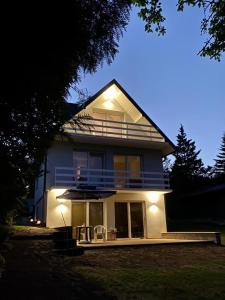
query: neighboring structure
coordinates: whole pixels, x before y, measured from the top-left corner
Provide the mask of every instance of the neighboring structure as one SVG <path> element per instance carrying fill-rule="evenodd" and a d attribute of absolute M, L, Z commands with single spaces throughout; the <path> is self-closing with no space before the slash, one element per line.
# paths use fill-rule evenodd
<path fill-rule="evenodd" d="M 173 152 L 174 146 L 171 142 L 118 83 L 114 79 L 79 108 L 74 104 L 68 104 L 71 110 L 71 120 L 80 116 L 86 116 L 82 126 L 75 126 L 69 121 L 64 125 L 65 137 L 56 137 L 54 142 L 48 152 L 44 167 L 45 171 L 42 177 L 37 178 L 35 196 L 37 217 L 41 219 L 49 228 L 71 225 L 75 227 L 82 224 L 91 225 L 104 225 L 108 230 L 117 228 L 117 238 L 131 238 L 136 237 L 155 238 L 161 237 L 161 232 L 166 232 L 166 221 L 164 201 L 164 194 L 170 192 L 168 177 L 163 172 L 162 158 Z"/>

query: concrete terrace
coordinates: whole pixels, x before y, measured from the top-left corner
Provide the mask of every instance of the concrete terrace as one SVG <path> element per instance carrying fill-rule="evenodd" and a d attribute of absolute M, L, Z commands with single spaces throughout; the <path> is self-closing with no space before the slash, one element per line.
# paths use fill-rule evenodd
<path fill-rule="evenodd" d="M 180 244 L 201 243 L 210 243 L 210 244 L 214 243 L 214 241 L 204 240 L 195 240 L 189 239 L 191 240 L 183 239 L 126 239 L 118 239 L 115 241 L 106 241 L 104 242 L 101 240 L 95 242 L 93 241 L 90 243 L 78 243 L 79 246 L 85 248 L 85 250 L 92 249 L 109 248 L 113 248 L 130 246 L 134 247 L 145 246 L 162 245 L 167 244 L 169 245 L 174 244 Z"/>

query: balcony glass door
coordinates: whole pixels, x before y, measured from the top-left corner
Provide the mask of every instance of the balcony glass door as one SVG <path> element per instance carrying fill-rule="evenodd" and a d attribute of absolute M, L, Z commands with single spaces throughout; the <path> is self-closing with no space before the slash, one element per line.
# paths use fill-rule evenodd
<path fill-rule="evenodd" d="M 114 170 L 115 182 L 115 186 L 119 188 L 127 186 L 128 187 L 140 187 L 141 180 L 140 179 L 141 175 L 140 173 L 141 167 L 140 156 L 132 155 L 124 156 L 126 155 L 114 155 Z"/>
<path fill-rule="evenodd" d="M 74 151 L 74 160 L 75 176 L 76 180 L 81 182 L 83 184 L 87 183 L 87 185 L 93 183 L 93 185 L 96 184 L 101 181 L 102 177 L 103 159 L 103 155 L 104 154 L 100 153 L 81 151 Z"/>
<path fill-rule="evenodd" d="M 123 155 L 114 155 L 114 169 L 115 183 L 115 187 L 120 188 L 124 187 L 126 183 L 126 157 Z"/>
<path fill-rule="evenodd" d="M 103 154 L 101 153 L 95 153 L 91 152 L 90 154 L 89 152 L 88 168 L 92 170 L 89 173 L 89 182 L 95 184 L 99 186 L 101 184 L 102 178 L 103 159 Z"/>

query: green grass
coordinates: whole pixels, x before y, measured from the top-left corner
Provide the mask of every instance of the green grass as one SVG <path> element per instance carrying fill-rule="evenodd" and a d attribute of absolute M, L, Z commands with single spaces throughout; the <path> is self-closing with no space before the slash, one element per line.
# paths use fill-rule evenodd
<path fill-rule="evenodd" d="M 119 300 L 140 300 L 221 300 L 225 300 L 225 226 L 214 226 L 211 224 L 188 224 L 180 222 L 179 224 L 173 224 L 173 231 L 220 231 L 223 247 L 212 246 L 184 246 L 180 247 L 173 246 L 153 248 L 149 248 L 149 252 L 147 251 L 135 250 L 137 257 L 145 256 L 138 262 L 131 250 L 126 253 L 118 253 L 118 261 L 111 253 L 111 260 L 106 258 L 106 254 L 102 253 L 102 262 L 98 263 L 99 259 L 96 261 L 87 256 L 88 260 L 86 265 L 81 264 L 73 267 L 76 272 L 80 273 L 85 279 L 100 285 L 105 289 L 108 294 L 113 295 Z M 162 255 L 165 259 L 160 259 Z M 125 256 L 124 260 L 120 257 Z M 101 255 L 96 252 L 96 255 Z"/>
<path fill-rule="evenodd" d="M 163 299 L 168 300 L 181 299 L 188 300 L 198 300 L 205 299 L 210 300 L 221 299 L 225 299 L 225 266 L 208 265 L 203 267 L 185 266 L 179 269 L 162 271 L 162 270 L 147 268 L 122 268 L 108 270 L 101 268 L 80 267 L 76 270 L 87 279 L 102 285 L 109 294 L 116 296 L 119 300 L 128 299 L 138 299 L 159 300 Z"/>
<path fill-rule="evenodd" d="M 20 231 L 29 230 L 30 227 L 32 229 L 34 227 L 30 226 L 17 225 L 13 225 L 13 229 L 16 233 L 16 231 Z"/>

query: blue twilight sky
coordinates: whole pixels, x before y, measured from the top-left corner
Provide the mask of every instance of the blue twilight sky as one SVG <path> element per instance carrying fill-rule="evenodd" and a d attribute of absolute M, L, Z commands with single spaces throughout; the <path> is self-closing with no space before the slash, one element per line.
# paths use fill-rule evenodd
<path fill-rule="evenodd" d="M 137 17 L 137 11 L 133 11 L 127 30 L 119 43 L 119 52 L 114 61 L 110 66 L 104 63 L 93 76 L 81 74 L 81 81 L 78 88 L 86 89 L 91 96 L 106 84 L 114 78 L 122 85 L 125 89 L 171 140 L 176 144 L 176 137 L 181 122 L 189 138 L 195 140 L 197 149 L 201 149 L 200 156 L 205 164 L 213 164 L 221 142 L 222 135 L 225 131 L 225 55 L 220 62 L 197 56 L 205 38 L 200 33 L 200 27 L 201 13 L 198 9 L 188 8 L 182 13 L 176 13 L 175 0 L 170 0 L 170 7 L 166 7 L 166 20 L 167 34 L 163 37 L 159 37 L 155 34 L 149 34 L 144 32 L 144 23 Z M 77 95 L 71 90 L 71 96 L 67 99 L 71 102 L 76 101 Z"/>

